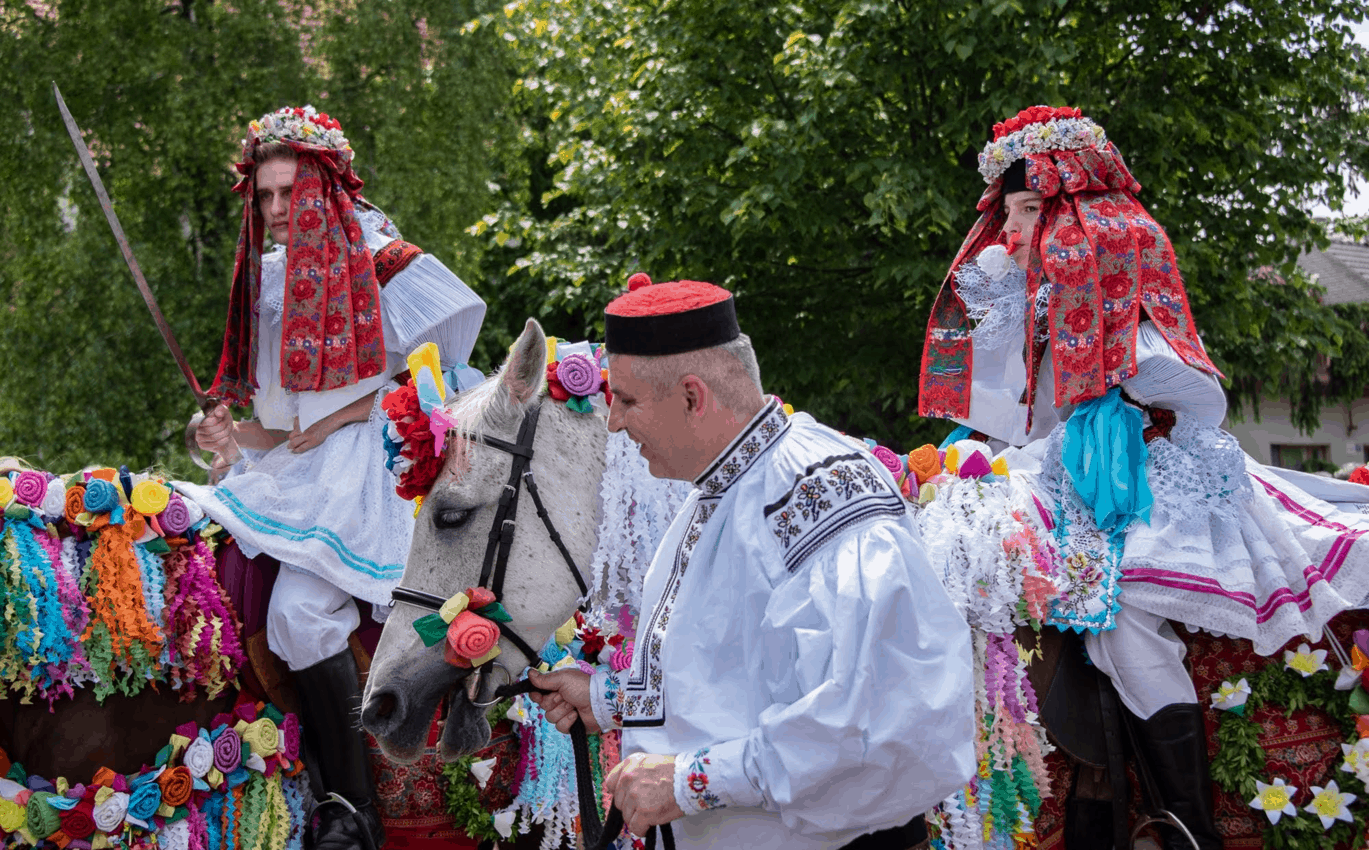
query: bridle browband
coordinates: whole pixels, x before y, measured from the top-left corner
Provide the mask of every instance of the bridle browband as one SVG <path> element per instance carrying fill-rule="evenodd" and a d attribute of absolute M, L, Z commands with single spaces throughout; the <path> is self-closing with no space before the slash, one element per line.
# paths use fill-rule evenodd
<path fill-rule="evenodd" d="M 530 466 L 534 455 L 533 445 L 542 407 L 540 402 L 531 406 L 523 416 L 515 443 L 481 434 L 474 439 L 486 446 L 506 452 L 512 456 L 510 477 L 503 488 L 489 534 L 478 585 L 491 591 L 501 599 L 515 530 L 520 493 L 525 485 L 538 515 L 576 582 L 582 597 L 588 596 L 588 584 L 564 543 L 542 501 Z M 399 586 L 392 591 L 392 600 L 435 611 L 441 608 L 447 599 L 430 593 Z M 539 653 L 506 622 L 498 622 L 501 635 L 515 645 L 531 665 L 536 663 Z"/>

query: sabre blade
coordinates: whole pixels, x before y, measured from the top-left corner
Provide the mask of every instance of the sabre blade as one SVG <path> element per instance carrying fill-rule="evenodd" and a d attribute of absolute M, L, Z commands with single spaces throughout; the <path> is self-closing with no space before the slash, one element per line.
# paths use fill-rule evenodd
<path fill-rule="evenodd" d="M 68 109 L 54 80 L 53 91 L 58 107 L 82 165 L 96 193 L 107 220 L 145 302 L 166 344 L 175 360 L 199 406 L 206 411 L 218 403 L 204 392 L 163 315 L 133 253 L 132 249 L 113 209 L 112 204 L 79 129 Z"/>

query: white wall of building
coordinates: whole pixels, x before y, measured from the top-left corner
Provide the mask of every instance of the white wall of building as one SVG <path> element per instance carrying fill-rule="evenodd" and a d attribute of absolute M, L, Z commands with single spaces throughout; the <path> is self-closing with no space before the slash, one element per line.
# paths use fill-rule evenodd
<path fill-rule="evenodd" d="M 1252 405 L 1245 405 L 1243 420 L 1234 420 L 1229 414 L 1222 426 L 1238 438 L 1245 452 L 1265 464 L 1273 464 L 1271 446 L 1326 446 L 1328 460 L 1339 467 L 1347 463 L 1365 464 L 1365 447 L 1369 442 L 1369 398 L 1361 398 L 1350 404 L 1329 406 L 1322 409 L 1320 426 L 1309 434 L 1303 434 L 1291 423 L 1290 404 L 1285 399 L 1263 399 L 1259 406 L 1259 422 L 1255 417 Z"/>

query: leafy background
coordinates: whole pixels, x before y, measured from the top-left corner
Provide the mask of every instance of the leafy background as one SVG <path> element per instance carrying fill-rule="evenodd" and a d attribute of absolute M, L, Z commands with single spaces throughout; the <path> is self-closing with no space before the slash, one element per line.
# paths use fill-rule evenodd
<path fill-rule="evenodd" d="M 202 383 L 213 377 L 242 207 L 229 190 L 245 123 L 272 108 L 309 102 L 339 119 L 357 151 L 367 196 L 482 294 L 491 307 L 473 364 L 491 369 L 529 314 L 560 337 L 600 337 L 602 308 L 632 272 L 710 280 L 735 290 L 744 328 L 756 341 L 768 389 L 840 428 L 904 447 L 947 430 L 916 416 L 917 371 L 927 312 L 983 190 L 974 159 L 996 122 L 1033 103 L 1077 105 L 1106 128 L 1144 188 L 1140 197 L 1173 238 L 1205 340 L 1225 373 L 1233 402 L 1247 411 L 1262 394 L 1291 397 L 1298 424 L 1311 428 L 1323 406 L 1361 396 L 1369 379 L 1365 307 L 1326 307 L 1292 265 L 1299 251 L 1328 237 L 1306 211 L 1319 201 L 1338 209 L 1347 182 L 1369 173 L 1369 61 L 1350 30 L 1369 15 L 1367 0 L 1176 2 L 1169 0 L 869 0 L 735 3 L 718 0 L 387 0 L 383 2 L 0 0 L 0 211 L 0 451 L 60 471 L 91 463 L 159 464 L 188 476 L 179 434 L 194 406 L 129 277 L 67 139 L 49 90 L 55 79 L 82 128 L 147 276 Z"/>

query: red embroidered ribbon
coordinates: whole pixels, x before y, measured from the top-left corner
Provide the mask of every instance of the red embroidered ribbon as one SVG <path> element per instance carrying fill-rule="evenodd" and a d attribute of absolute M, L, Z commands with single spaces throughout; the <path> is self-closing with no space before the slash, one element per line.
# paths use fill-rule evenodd
<path fill-rule="evenodd" d="M 418 246 L 396 239 L 374 252 L 373 256 L 375 269 L 380 286 L 384 287 L 398 272 L 402 270 L 414 259 L 424 252 Z"/>
<path fill-rule="evenodd" d="M 386 366 L 377 274 L 352 203 L 364 183 L 332 149 L 290 141 L 299 156 L 291 200 L 281 358 L 281 386 L 292 392 L 329 390 L 351 385 L 380 373 Z M 220 366 L 210 393 L 244 406 L 256 389 L 255 370 L 260 339 L 255 306 L 259 296 L 264 222 L 255 204 L 255 163 L 250 158 L 236 166 L 245 177 L 233 189 L 244 198 L 243 223 L 237 250 L 229 311 Z"/>
<path fill-rule="evenodd" d="M 1044 282 L 1052 283 L 1048 314 L 1057 406 L 1080 403 L 1100 396 L 1136 373 L 1136 339 L 1142 308 L 1185 363 L 1215 375 L 1221 375 L 1201 346 L 1172 247 L 1165 233 L 1133 195 L 1140 189 L 1111 142 L 1102 150 L 1053 151 L 1027 155 L 1027 180 L 1045 199 L 1028 266 L 1028 305 Z M 963 302 L 955 291 L 954 271 L 1002 238 L 1001 180 L 994 180 L 979 201 L 981 216 L 962 245 L 933 306 L 924 343 L 918 408 L 922 416 L 966 418 L 969 414 L 973 363 L 970 330 Z M 1044 345 L 1036 345 L 1028 353 L 1028 398 L 1033 397 Z M 1036 339 L 1035 312 L 1027 311 L 1026 339 Z"/>

